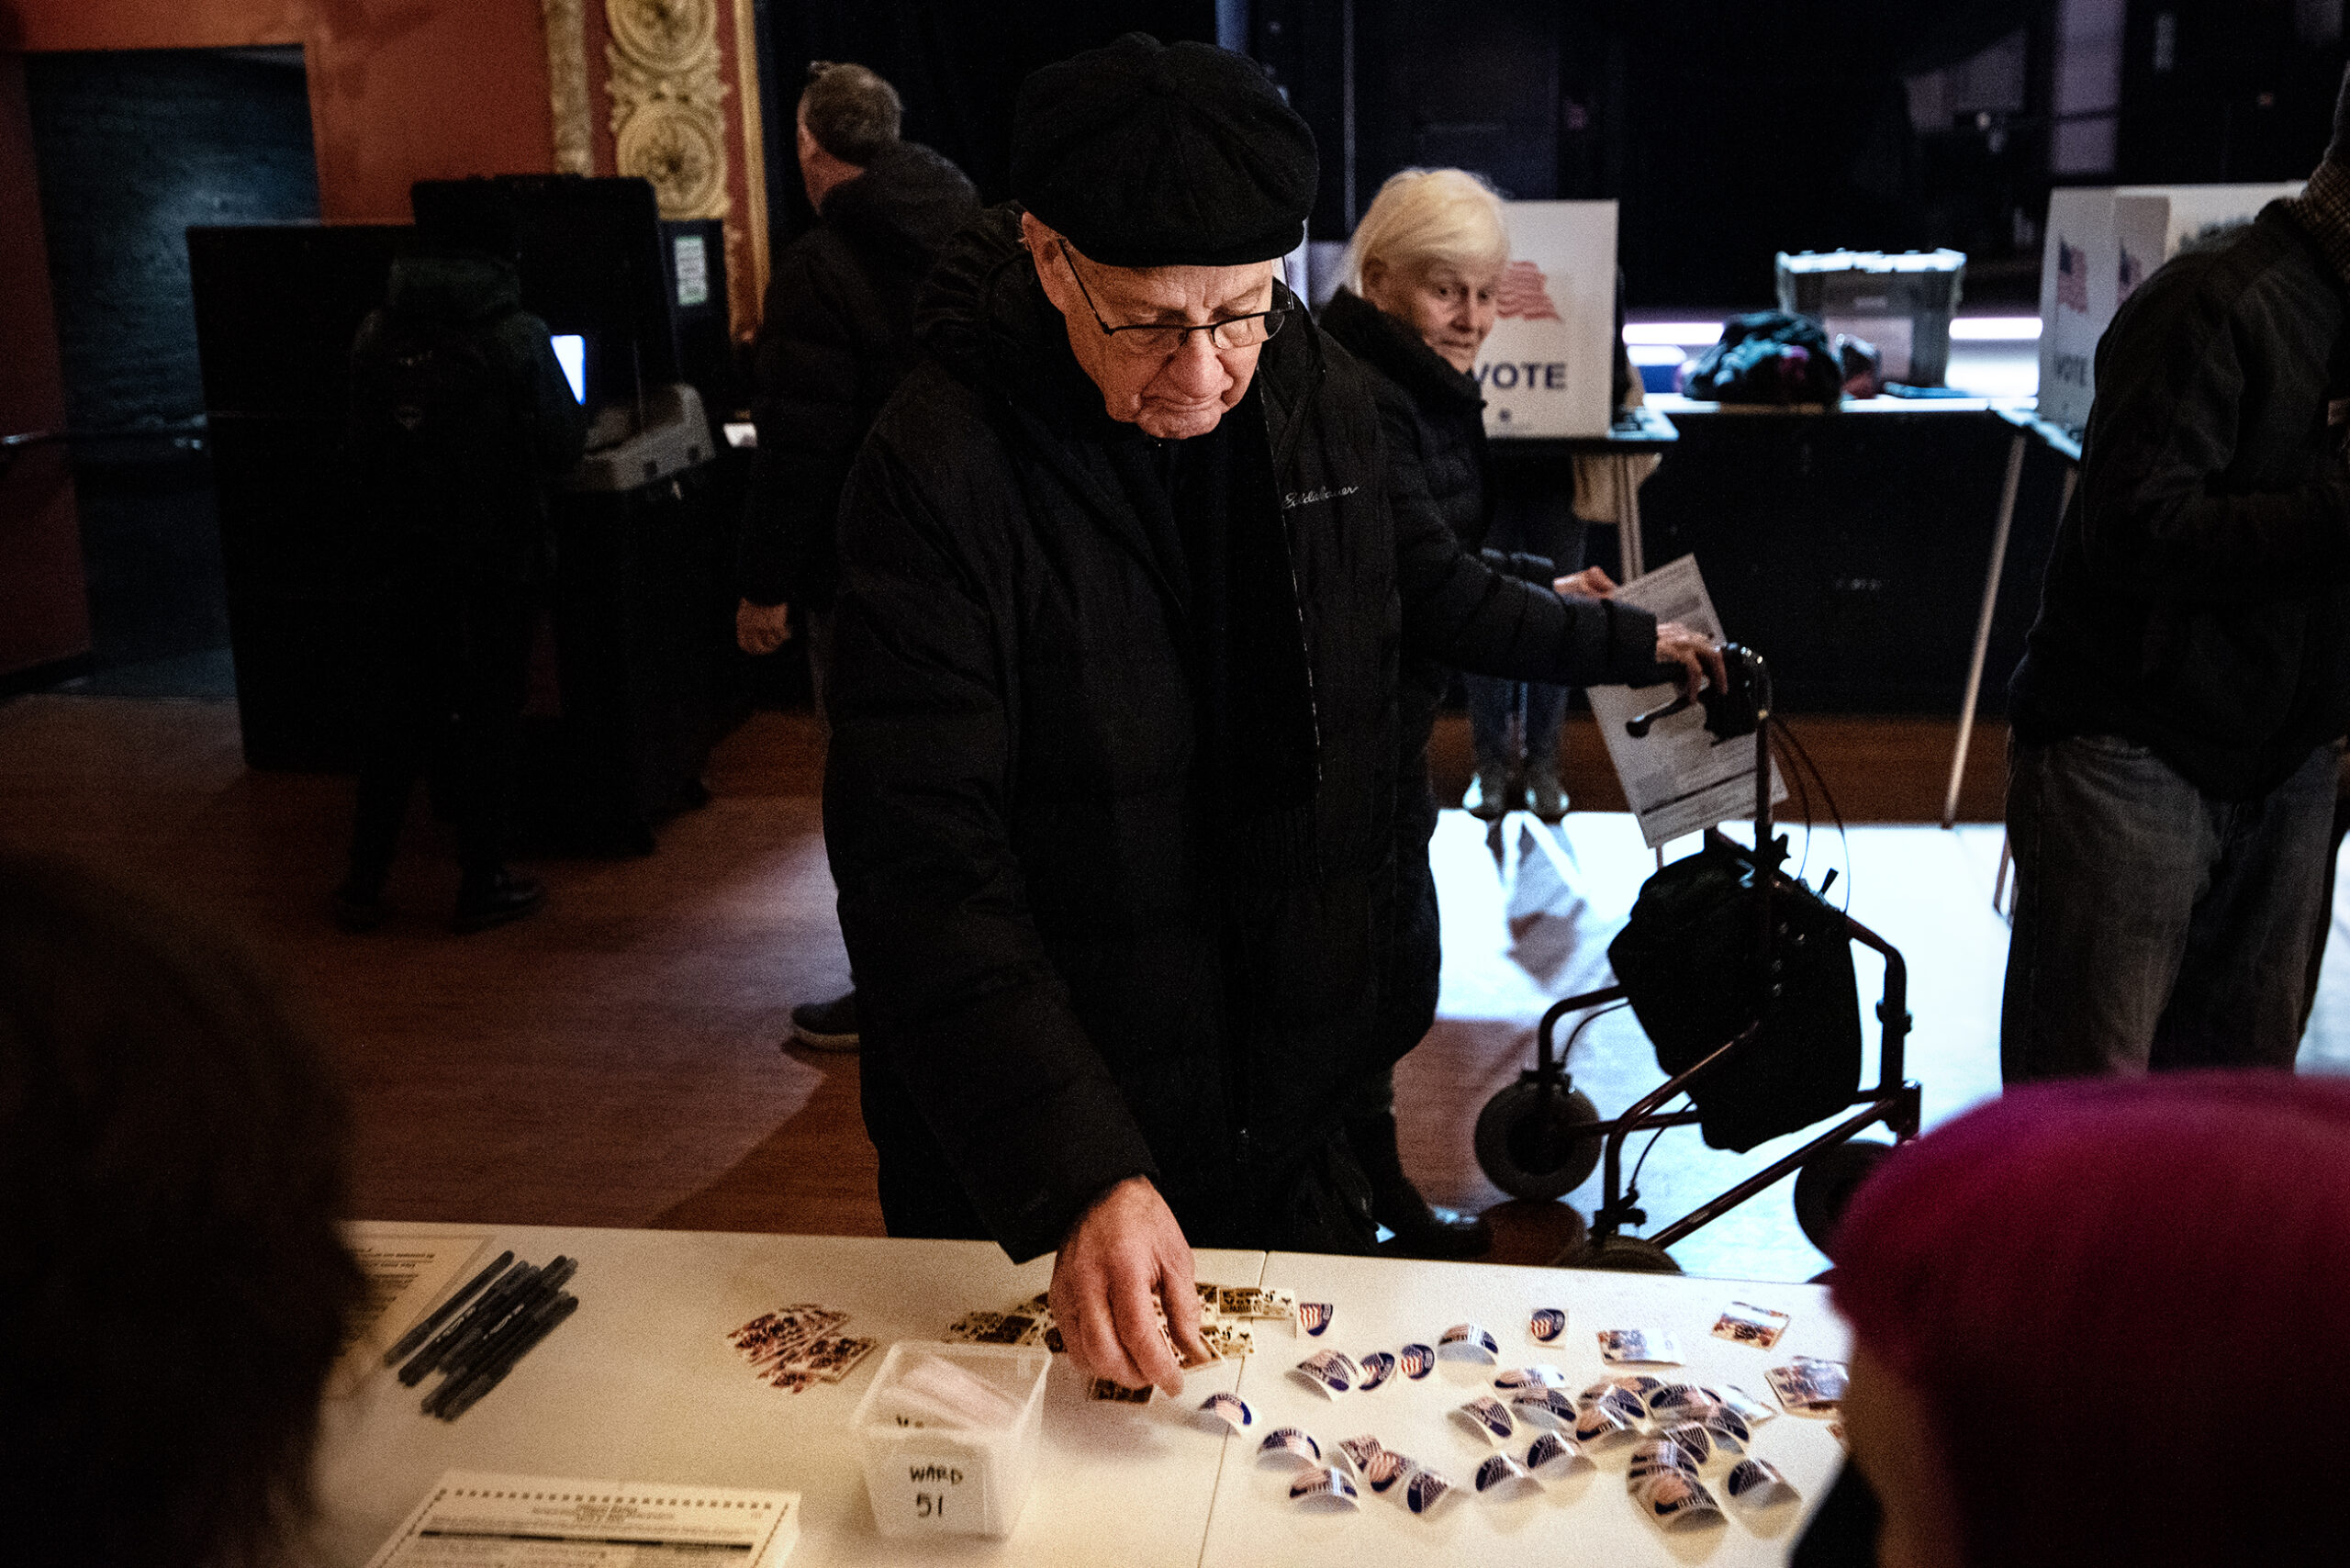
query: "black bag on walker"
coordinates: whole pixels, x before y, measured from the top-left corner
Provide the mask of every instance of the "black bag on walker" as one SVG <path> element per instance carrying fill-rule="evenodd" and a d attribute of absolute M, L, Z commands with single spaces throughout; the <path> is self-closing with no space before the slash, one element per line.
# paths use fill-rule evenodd
<path fill-rule="evenodd" d="M 1770 897 L 1774 930 L 1768 974 L 1758 965 L 1759 922 L 1755 869 L 1750 851 L 1711 840 L 1702 851 L 1665 866 L 1644 884 L 1625 927 L 1609 946 L 1612 966 L 1668 1075 L 1684 1071 L 1761 1020 L 1760 1033 L 1694 1081 L 1689 1090 L 1707 1146 L 1740 1151 L 1833 1115 L 1857 1097 L 1863 1041 L 1850 940 L 1842 917 L 1801 883 L 1784 879 Z"/>

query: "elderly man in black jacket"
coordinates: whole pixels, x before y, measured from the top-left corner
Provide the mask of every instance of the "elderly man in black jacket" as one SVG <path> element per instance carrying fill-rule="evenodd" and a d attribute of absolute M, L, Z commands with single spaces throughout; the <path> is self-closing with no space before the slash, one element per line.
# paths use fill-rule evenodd
<path fill-rule="evenodd" d="M 923 360 L 874 427 L 845 498 L 825 828 L 867 1032 L 863 1099 L 892 1233 L 994 1237 L 1017 1260 L 1058 1248 L 1051 1299 L 1080 1364 L 1131 1385 L 1181 1386 L 1175 1355 L 1153 1322 L 1157 1299 L 1182 1351 L 1199 1353 L 1190 1243 L 1363 1251 L 1372 1239 L 1366 1187 L 1337 1125 L 1342 1096 L 1393 1058 L 1375 1025 L 1393 951 L 1396 653 L 1404 639 L 1465 666 L 1549 667 L 1573 656 L 1558 596 L 1478 568 L 1434 515 L 1391 508 L 1376 409 L 1360 367 L 1324 338 L 1275 277 L 1273 261 L 1295 246 L 1316 184 L 1312 137 L 1252 63 L 1216 50 L 1133 36 L 1032 76 L 1019 99 L 1011 174 L 1023 207 L 990 211 L 949 246 L 923 299 Z"/>
<path fill-rule="evenodd" d="M 2081 482 L 2049 562 L 2041 613 L 2012 685 L 2015 735 L 2007 813 L 2020 878 L 2002 1023 L 2007 1081 L 2206 1065 L 2292 1066 L 2299 1047 L 2307 957 L 2318 921 L 2340 748 L 2350 717 L 2350 401 L 2344 291 L 2350 284 L 2350 79 L 2331 149 L 2300 199 L 2273 204 L 2242 232 L 2168 263 L 2127 301 L 2101 342 Z"/>
<path fill-rule="evenodd" d="M 859 64 L 812 63 L 796 116 L 800 165 L 818 221 L 777 257 L 753 357 L 758 459 L 739 554 L 738 644 L 750 655 L 768 655 L 787 639 L 794 613 L 809 634 L 809 658 L 820 720 L 833 642 L 832 617 L 838 579 L 834 527 L 851 462 L 877 414 L 913 364 L 914 293 L 947 238 L 978 210 L 977 192 L 955 164 L 926 147 L 901 140 L 901 104 L 890 84 Z M 812 1049 L 853 1050 L 860 1044 L 854 991 L 792 1008 L 793 1037 Z"/>

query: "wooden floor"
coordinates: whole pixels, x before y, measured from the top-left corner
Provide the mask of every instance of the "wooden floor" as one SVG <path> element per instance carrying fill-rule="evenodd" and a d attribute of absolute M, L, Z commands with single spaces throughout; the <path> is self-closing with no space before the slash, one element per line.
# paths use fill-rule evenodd
<path fill-rule="evenodd" d="M 420 812 L 394 879 L 395 920 L 364 937 L 335 931 L 324 909 L 348 831 L 349 781 L 245 770 L 231 704 L 47 696 L 0 705 L 0 843 L 58 850 L 134 877 L 251 940 L 328 1041 L 356 1101 L 355 1208 L 372 1217 L 878 1235 L 872 1155 L 857 1115 L 857 1059 L 781 1048 L 792 1003 L 834 995 L 848 980 L 820 833 L 815 731 L 806 713 L 761 713 L 722 747 L 711 767 L 712 803 L 665 827 L 656 854 L 638 860 L 534 862 L 552 890 L 548 910 L 523 924 L 461 940 L 444 930 L 455 877 Z M 1517 818 L 1503 835 L 1448 812 L 1435 850 L 1448 935 L 1443 1021 L 1401 1072 L 1406 1161 L 1433 1196 L 1483 1207 L 1499 1200 L 1470 1157 L 1470 1131 L 1484 1101 L 1527 1061 L 1532 1018 L 1604 968 L 1604 945 L 1653 860 L 1639 847 L 1586 722 L 1570 737 L 1563 770 L 1579 810 L 1557 834 Z M 1938 1115 L 1996 1088 L 1996 991 L 2005 928 L 1988 908 L 1998 830 L 1855 827 L 1849 854 L 1823 834 L 1815 853 L 1845 869 L 1860 913 L 1912 954 L 1917 1075 Z M 1952 730 L 1928 721 L 1813 720 L 1800 727 L 1852 823 L 1928 818 L 1938 809 Z M 1802 1278 L 1819 1267 L 1774 1193 L 1690 1239 L 1680 1256 L 1695 1271 L 1755 1277 Z M 1680 1132 L 1661 1146 L 1641 1179 L 1651 1215 L 1663 1221 L 1768 1156 L 1723 1157 Z M 1572 1059 L 1580 1083 L 1610 1113 L 1658 1080 L 1645 1045 L 1619 1015 L 1592 1028 Z M 1505 1207 L 1505 1260 L 1542 1261 L 1561 1228 L 1554 1207 Z M 1978 730 L 1965 800 L 1978 819 L 1995 812 L 2005 736 Z M 1465 772 L 1465 740 L 1449 721 L 1437 746 L 1439 774 Z M 2350 994 L 2321 1006 L 2350 1036 Z"/>

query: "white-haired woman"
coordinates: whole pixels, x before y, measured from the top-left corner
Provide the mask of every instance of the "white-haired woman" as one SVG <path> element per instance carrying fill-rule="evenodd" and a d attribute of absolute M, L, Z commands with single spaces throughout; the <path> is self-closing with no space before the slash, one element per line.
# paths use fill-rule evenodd
<path fill-rule="evenodd" d="M 1539 680 L 1537 689 L 1658 680 L 1660 662 L 1718 670 L 1713 647 L 1685 629 L 1604 599 L 1611 585 L 1597 572 L 1557 580 L 1550 559 L 1483 552 L 1492 519 L 1481 398 L 1470 369 L 1494 319 L 1494 289 L 1509 253 L 1498 197 L 1477 178 L 1460 170 L 1408 170 L 1389 179 L 1364 217 L 1348 253 L 1347 280 L 1322 312 L 1322 329 L 1368 368 L 1382 418 L 1399 542 L 1398 586 L 1408 600 L 1441 600 L 1443 613 L 1417 617 L 1454 628 L 1449 661 L 1512 698 L 1516 681 Z M 1441 944 L 1427 847 L 1437 816 L 1426 760 L 1434 718 L 1451 671 L 1427 647 L 1405 646 L 1399 691 L 1396 832 L 1398 925 L 1381 1021 L 1392 1062 L 1417 1044 L 1434 1020 Z M 1429 1208 L 1400 1168 L 1390 1073 L 1380 1074 L 1348 1109 L 1349 1141 L 1372 1182 L 1375 1218 L 1398 1235 L 1400 1249 L 1416 1256 L 1470 1256 L 1483 1249 L 1483 1224 Z M 1554 704 L 1539 737 L 1553 758 L 1560 714 Z M 1486 794 L 1499 816 L 1499 778 Z"/>

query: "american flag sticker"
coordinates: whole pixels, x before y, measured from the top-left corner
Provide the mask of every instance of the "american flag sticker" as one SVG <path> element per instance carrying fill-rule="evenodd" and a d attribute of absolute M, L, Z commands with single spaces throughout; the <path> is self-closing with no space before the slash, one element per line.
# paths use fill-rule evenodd
<path fill-rule="evenodd" d="M 2085 251 L 2067 242 L 2060 236 L 2058 241 L 2058 259 L 2056 283 L 2056 298 L 2061 307 L 2085 316 L 2088 311 L 2088 259 Z"/>
<path fill-rule="evenodd" d="M 1331 1304 L 1311 1303 L 1300 1303 L 1296 1308 L 1296 1321 L 1308 1334 L 1318 1337 L 1326 1331 L 1335 1316 L 1335 1308 Z"/>
<path fill-rule="evenodd" d="M 1546 275 L 1534 262 L 1520 260 L 1508 263 L 1495 288 L 1495 308 L 1498 317 L 1534 320 L 1560 320 L 1561 317 L 1548 290 Z"/>
<path fill-rule="evenodd" d="M 1404 1346 L 1399 1353 L 1400 1369 L 1407 1378 L 1416 1381 L 1426 1378 L 1434 1368 L 1436 1358 L 1434 1349 L 1425 1344 L 1415 1343 Z"/>
<path fill-rule="evenodd" d="M 1547 1307 L 1535 1310 L 1531 1315 L 1529 1331 L 1532 1338 L 1540 1343 L 1548 1344 L 1556 1341 L 1564 1331 L 1567 1321 L 1567 1313 L 1562 1309 Z"/>

